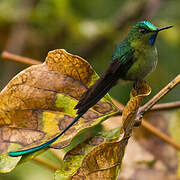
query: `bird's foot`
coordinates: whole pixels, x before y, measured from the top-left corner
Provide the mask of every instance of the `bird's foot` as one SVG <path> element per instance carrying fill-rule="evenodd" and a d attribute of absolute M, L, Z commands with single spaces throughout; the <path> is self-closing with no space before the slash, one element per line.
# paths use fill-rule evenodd
<path fill-rule="evenodd" d="M 141 125 L 142 121 L 143 115 L 140 115 L 139 117 L 135 119 L 134 127 L 135 125 L 135 127 L 139 127 Z"/>

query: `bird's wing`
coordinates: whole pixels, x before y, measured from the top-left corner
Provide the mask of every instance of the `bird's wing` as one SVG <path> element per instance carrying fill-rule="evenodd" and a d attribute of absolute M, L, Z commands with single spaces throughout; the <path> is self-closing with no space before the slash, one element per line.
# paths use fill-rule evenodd
<path fill-rule="evenodd" d="M 79 102 L 76 106 L 75 109 L 78 109 L 78 114 L 84 113 L 90 108 L 94 105 L 111 89 L 117 82 L 119 78 L 123 78 L 128 70 L 130 68 L 134 61 L 133 59 L 134 49 L 127 44 L 123 43 L 116 49 L 116 50 L 112 57 L 111 63 L 110 64 L 107 69 L 99 79 L 84 93 Z"/>

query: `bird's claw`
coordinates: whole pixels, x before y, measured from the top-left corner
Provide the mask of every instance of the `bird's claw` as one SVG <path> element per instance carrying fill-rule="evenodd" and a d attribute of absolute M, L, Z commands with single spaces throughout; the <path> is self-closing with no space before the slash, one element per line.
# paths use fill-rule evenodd
<path fill-rule="evenodd" d="M 136 127 L 140 126 L 142 122 L 143 115 L 140 114 L 138 117 L 136 117 L 134 125 Z"/>

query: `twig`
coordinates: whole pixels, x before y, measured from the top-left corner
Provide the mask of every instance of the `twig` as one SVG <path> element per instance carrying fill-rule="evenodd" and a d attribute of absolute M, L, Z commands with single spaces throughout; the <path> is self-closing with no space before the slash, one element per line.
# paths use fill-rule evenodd
<path fill-rule="evenodd" d="M 176 101 L 174 102 L 166 103 L 158 104 L 154 105 L 150 110 L 151 111 L 157 111 L 168 110 L 178 108 L 180 108 L 180 101 Z"/>
<path fill-rule="evenodd" d="M 175 102 L 163 103 L 154 105 L 151 109 L 147 110 L 150 111 L 160 111 L 169 110 L 173 109 L 180 108 L 180 101 L 173 101 Z M 123 111 L 124 107 L 123 105 L 119 103 L 116 99 L 112 98 L 114 104 L 118 106 L 119 110 L 119 114 L 121 115 Z"/>
<path fill-rule="evenodd" d="M 16 55 L 12 53 L 10 53 L 6 51 L 5 50 L 2 54 L 2 58 L 5 59 L 18 62 L 30 65 L 40 64 L 43 62 L 37 61 L 37 60 L 25 57 Z"/>
<path fill-rule="evenodd" d="M 160 130 L 153 126 L 149 123 L 143 119 L 141 125 L 153 134 L 157 136 L 161 139 L 163 140 L 175 148 L 179 151 L 180 151 L 180 144 L 176 143 L 173 139 L 160 131 Z"/>
<path fill-rule="evenodd" d="M 136 119 L 136 121 L 139 121 L 144 113 L 151 109 L 153 105 L 157 103 L 160 99 L 174 88 L 174 87 L 180 83 L 180 74 L 178 75 L 167 85 L 158 93 L 150 100 L 143 106 L 142 106 L 137 114 Z"/>
<path fill-rule="evenodd" d="M 59 169 L 59 167 L 54 164 L 53 164 L 48 161 L 46 161 L 46 160 L 39 157 L 34 157 L 36 158 L 32 159 L 33 161 L 39 164 L 44 166 L 53 171 L 55 171 Z"/>
<path fill-rule="evenodd" d="M 150 132 L 166 142 L 167 143 L 174 147 L 175 148 L 179 151 L 180 151 L 180 144 L 176 143 L 173 139 L 162 132 L 157 128 L 152 125 L 148 122 L 143 119 L 141 123 L 141 127 L 142 126 L 148 130 Z M 114 102 L 115 100 L 115 103 L 120 110 L 122 109 L 122 104 L 121 104 L 116 100 L 113 99 Z"/>
<path fill-rule="evenodd" d="M 152 111 L 159 110 L 163 110 L 168 109 L 175 108 L 179 107 L 179 101 L 170 103 L 167 103 L 156 105 L 153 107 L 152 106 L 158 101 L 167 93 L 174 87 L 179 83 L 180 79 L 180 75 L 179 75 L 172 81 L 156 95 L 148 102 L 142 107 L 146 109 L 147 110 L 142 113 L 144 113 L 147 111 L 152 109 Z M 179 150 L 180 150 L 180 146 L 171 138 L 165 134 L 160 131 L 160 130 L 153 126 L 149 123 L 148 122 L 143 120 L 142 122 L 142 126 L 148 130 L 153 134 L 164 140 L 166 142 L 174 147 Z M 36 60 L 32 61 L 31 61 L 32 59 L 24 57 L 11 54 L 13 56 L 9 56 L 10 53 L 7 53 L 6 51 L 6 58 L 10 60 L 14 60 L 20 62 L 32 65 L 39 64 L 42 62 Z M 113 99 L 114 103 L 117 105 L 118 109 L 119 107 L 120 115 L 123 110 L 123 105 L 118 102 L 117 100 Z M 4 57 L 3 53 L 2 55 L 3 59 Z M 169 104 L 169 108 L 168 106 Z M 142 108 L 141 110 L 143 110 Z M 14 58 L 15 57 L 17 58 Z M 22 60 L 19 60 L 20 59 Z M 59 160 L 59 157 L 58 158 Z"/>

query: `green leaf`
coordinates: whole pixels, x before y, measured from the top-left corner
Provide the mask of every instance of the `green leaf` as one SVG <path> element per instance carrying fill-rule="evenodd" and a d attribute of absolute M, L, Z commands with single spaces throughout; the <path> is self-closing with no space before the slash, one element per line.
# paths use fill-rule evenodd
<path fill-rule="evenodd" d="M 115 137 L 119 137 L 120 128 L 117 128 L 111 131 L 105 131 L 103 130 L 99 132 L 99 134 L 88 141 L 84 143 L 82 143 L 74 149 L 68 153 L 64 160 L 63 167 L 62 165 L 61 169 L 57 170 L 55 174 L 55 180 L 67 180 L 77 173 L 77 171 L 81 166 L 84 159 L 86 155 L 92 151 L 93 151 L 94 148 L 101 143 L 106 141 L 110 139 L 114 139 Z"/>
<path fill-rule="evenodd" d="M 7 173 L 11 171 L 15 168 L 19 161 L 20 161 L 21 157 L 8 157 L 10 156 L 3 154 L 5 155 L 0 155 L 0 173 Z"/>

